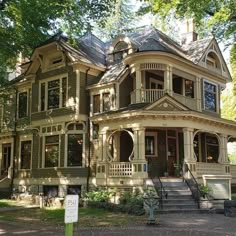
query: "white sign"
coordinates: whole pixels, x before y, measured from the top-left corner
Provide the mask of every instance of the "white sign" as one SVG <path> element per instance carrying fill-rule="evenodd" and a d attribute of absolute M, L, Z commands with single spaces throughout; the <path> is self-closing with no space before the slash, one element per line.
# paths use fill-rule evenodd
<path fill-rule="evenodd" d="M 78 212 L 79 200 L 79 196 L 77 195 L 67 195 L 65 199 L 65 223 L 71 223 L 78 222 Z"/>

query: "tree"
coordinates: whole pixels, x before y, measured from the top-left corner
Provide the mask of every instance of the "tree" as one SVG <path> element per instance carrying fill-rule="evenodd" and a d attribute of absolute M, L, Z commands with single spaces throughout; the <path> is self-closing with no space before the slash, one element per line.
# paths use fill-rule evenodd
<path fill-rule="evenodd" d="M 82 34 L 91 27 L 91 21 L 98 21 L 102 25 L 104 24 L 105 20 L 110 14 L 112 5 L 116 0 L 66 0 L 16 0 L 1 0 L 0 5 L 0 76 L 2 81 L 5 77 L 3 75 L 7 68 L 14 68 L 17 62 L 18 55 L 21 53 L 23 57 L 28 57 L 34 48 L 60 30 L 65 32 L 71 40 Z"/>
<path fill-rule="evenodd" d="M 112 39 L 116 37 L 117 35 L 131 31 L 135 26 L 135 15 L 134 6 L 130 4 L 130 0 L 117 0 L 114 6 L 113 5 L 114 10 L 111 15 L 107 18 L 105 22 L 101 22 L 104 24 L 97 24 L 96 29 L 96 33 L 99 37 L 107 40 L 108 39 Z"/>
<path fill-rule="evenodd" d="M 150 11 L 160 14 L 164 18 L 170 15 L 169 14 L 174 12 L 175 16 L 181 18 L 185 17 L 189 17 L 193 18 L 198 26 L 207 24 L 210 30 L 215 34 L 217 38 L 222 39 L 234 39 L 236 30 L 236 0 L 177 0 L 179 1 L 173 0 L 174 1 L 166 0 L 146 0 L 145 3 L 146 3 L 142 9 L 143 13 Z"/>

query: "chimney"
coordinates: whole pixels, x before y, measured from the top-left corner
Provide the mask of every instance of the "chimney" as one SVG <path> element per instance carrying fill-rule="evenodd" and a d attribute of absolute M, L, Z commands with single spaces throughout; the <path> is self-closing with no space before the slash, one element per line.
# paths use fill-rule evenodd
<path fill-rule="evenodd" d="M 182 35 L 182 39 L 181 41 L 182 45 L 186 45 L 192 42 L 197 40 L 198 36 L 198 35 L 195 31 L 195 24 L 193 19 L 187 19 L 185 22 L 184 27 L 185 25 L 184 32 Z"/>

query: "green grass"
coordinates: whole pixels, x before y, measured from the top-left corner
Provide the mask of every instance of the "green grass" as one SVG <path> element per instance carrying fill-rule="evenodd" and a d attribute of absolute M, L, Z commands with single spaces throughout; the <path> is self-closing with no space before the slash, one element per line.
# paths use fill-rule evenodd
<path fill-rule="evenodd" d="M 79 208 L 79 223 L 80 227 L 89 227 L 120 226 L 124 226 L 142 224 L 146 221 L 146 217 L 141 217 L 118 213 L 109 212 L 105 210 L 101 209 L 91 208 Z M 64 209 L 47 208 L 43 209 L 23 209 L 15 211 L 2 212 L 0 216 L 0 220 L 11 221 L 15 221 L 34 224 L 51 225 L 64 226 Z"/>
<path fill-rule="evenodd" d="M 231 198 L 232 196 L 232 200 L 235 200 L 236 202 L 236 194 L 232 194 Z"/>
<path fill-rule="evenodd" d="M 18 202 L 11 200 L 4 199 L 0 199 L 0 208 L 5 207 L 20 206 L 22 206 L 22 204 Z"/>

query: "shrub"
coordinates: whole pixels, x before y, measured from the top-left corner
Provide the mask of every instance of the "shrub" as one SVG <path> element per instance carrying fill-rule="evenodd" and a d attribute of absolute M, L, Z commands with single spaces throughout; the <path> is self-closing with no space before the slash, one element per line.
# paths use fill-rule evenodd
<path fill-rule="evenodd" d="M 103 190 L 99 190 L 97 191 L 93 191 L 86 193 L 86 197 L 88 201 L 103 202 L 108 202 L 109 200 L 113 195 L 113 193 L 106 190 L 102 191 Z"/>

